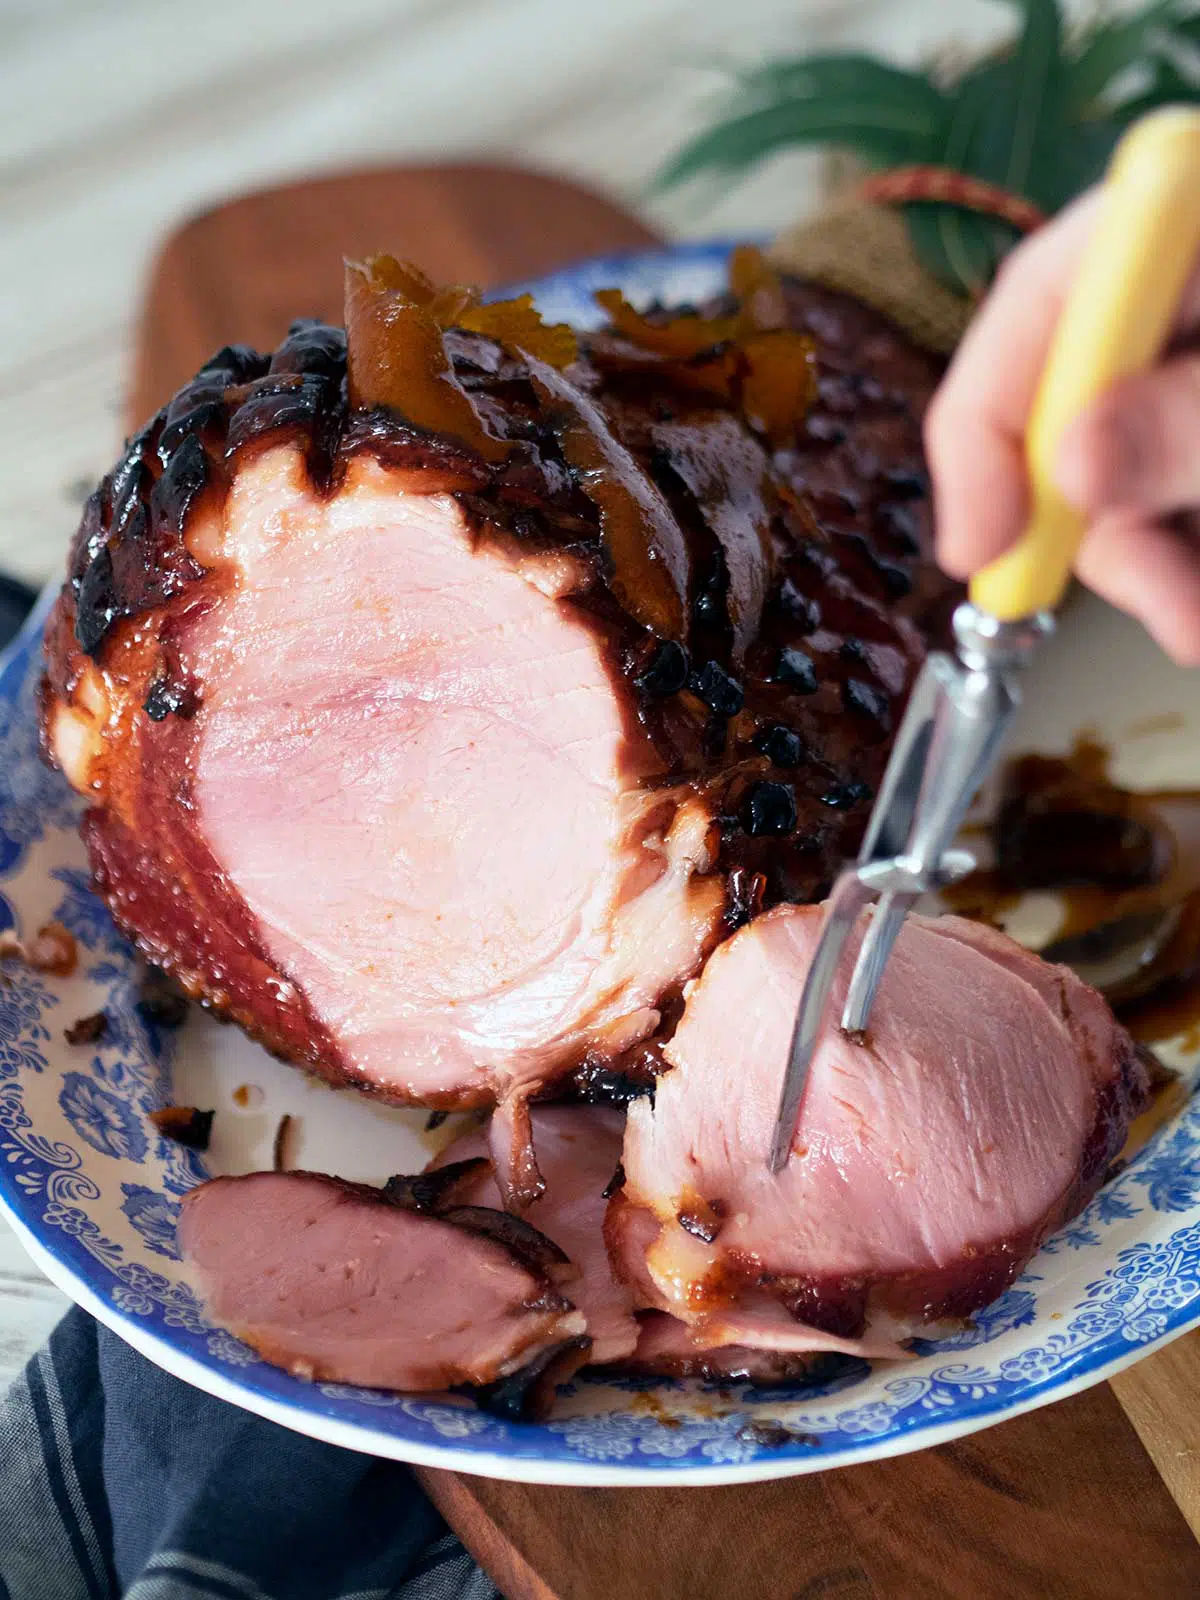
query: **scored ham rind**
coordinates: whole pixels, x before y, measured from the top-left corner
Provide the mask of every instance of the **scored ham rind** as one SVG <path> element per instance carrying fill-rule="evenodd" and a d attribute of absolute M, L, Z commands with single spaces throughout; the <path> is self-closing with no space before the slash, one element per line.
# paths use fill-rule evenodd
<path fill-rule="evenodd" d="M 182 1199 L 179 1241 L 209 1315 L 276 1365 L 307 1379 L 413 1391 L 498 1384 L 533 1366 L 541 1383 L 548 1357 L 573 1352 L 576 1366 L 586 1347 L 582 1316 L 566 1299 L 521 1236 L 504 1232 L 523 1225 L 494 1212 L 494 1229 L 459 1204 L 442 1215 L 394 1203 L 380 1190 L 313 1173 L 263 1173 L 214 1179 L 192 1190 Z"/>
<path fill-rule="evenodd" d="M 592 1345 L 589 1362 L 602 1364 L 621 1360 L 634 1352 L 639 1336 L 631 1288 L 613 1274 L 602 1231 L 609 1190 L 620 1159 L 625 1119 L 621 1112 L 602 1106 L 533 1106 L 531 1131 L 546 1189 L 526 1213 L 527 1220 L 559 1246 L 570 1264 L 555 1278 L 583 1316 Z M 485 1132 L 459 1137 L 438 1156 L 433 1168 L 485 1155 L 489 1146 Z M 497 1205 L 501 1198 L 493 1174 L 484 1169 L 463 1193 L 483 1205 Z"/>
<path fill-rule="evenodd" d="M 919 416 L 938 371 L 882 320 L 839 296 L 787 284 L 785 315 L 814 342 L 816 399 L 781 438 L 757 434 L 735 402 L 694 390 L 688 370 L 602 331 L 561 371 L 477 331 L 444 330 L 441 366 L 405 412 L 369 400 L 379 370 L 362 361 L 348 392 L 345 335 L 321 324 L 298 324 L 271 356 L 236 347 L 218 353 L 133 440 L 86 506 L 64 591 L 46 629 L 45 748 L 90 803 L 82 828 L 99 891 L 146 956 L 287 1059 L 390 1100 L 451 1108 L 498 1105 L 494 1145 L 505 1203 L 519 1208 L 539 1192 L 522 1102 L 567 1078 L 657 1062 L 687 982 L 719 940 L 763 902 L 817 897 L 858 838 L 932 620 L 951 590 L 931 564 Z"/>
<path fill-rule="evenodd" d="M 1148 1090 L 1144 1064 L 1099 997 L 1066 969 L 1049 966 L 995 931 L 955 918 L 909 918 L 889 962 L 864 1041 L 829 1032 L 815 1055 L 792 1155 L 780 1175 L 770 1174 L 766 1161 L 795 1009 L 821 926 L 821 909 L 779 907 L 744 928 L 711 958 L 666 1052 L 674 1067 L 658 1083 L 655 1101 L 631 1106 L 623 1155 L 625 1186 L 612 1200 L 605 1230 L 614 1261 L 640 1298 L 704 1330 L 717 1324 L 744 1343 L 796 1349 L 814 1331 L 857 1343 L 861 1355 L 897 1353 L 904 1338 L 987 1304 L 1013 1280 L 1049 1232 L 1080 1209 L 1101 1182 Z M 837 1016 L 854 950 L 844 961 L 829 1009 Z"/>

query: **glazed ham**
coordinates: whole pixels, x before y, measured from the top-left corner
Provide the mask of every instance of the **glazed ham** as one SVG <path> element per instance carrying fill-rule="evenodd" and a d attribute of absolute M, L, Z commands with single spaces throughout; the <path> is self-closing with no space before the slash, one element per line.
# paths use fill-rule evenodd
<path fill-rule="evenodd" d="M 98 890 L 144 954 L 285 1058 L 390 1100 L 446 1107 L 497 1106 L 493 1143 L 504 1202 L 517 1209 L 539 1193 L 526 1102 L 578 1081 L 597 1093 L 657 1069 L 687 981 L 727 932 L 764 903 L 817 898 L 861 832 L 911 678 L 952 591 L 931 565 L 918 425 L 937 370 L 882 321 L 844 298 L 773 278 L 750 252 L 735 260 L 734 293 L 698 314 L 640 316 L 611 296 L 612 325 L 585 339 L 541 324 L 525 301 L 488 307 L 384 258 L 348 272 L 347 331 L 302 322 L 271 356 L 235 346 L 218 353 L 135 438 L 87 505 L 62 598 L 47 628 L 46 747 L 90 805 L 83 827 Z"/>
<path fill-rule="evenodd" d="M 1144 1065 L 1095 993 L 991 931 L 953 919 L 910 919 L 888 967 L 867 1038 L 823 1041 L 789 1167 L 774 1178 L 765 1163 L 793 1017 L 832 875 L 858 844 L 913 677 L 958 593 L 933 567 L 919 422 L 939 370 L 878 317 L 843 297 L 776 277 L 753 251 L 734 252 L 729 294 L 675 313 L 600 293 L 608 323 L 586 336 L 543 324 L 526 298 L 488 306 L 386 257 L 347 269 L 346 331 L 304 321 L 271 353 L 223 349 L 136 436 L 88 503 L 46 639 L 45 749 L 90 803 L 82 825 L 97 888 L 144 955 L 285 1059 L 392 1102 L 493 1110 L 487 1131 L 458 1142 L 430 1172 L 376 1189 L 303 1172 L 214 1180 L 185 1197 L 179 1236 L 212 1316 L 292 1373 L 412 1390 L 463 1386 L 509 1416 L 537 1406 L 584 1360 L 646 1372 L 785 1382 L 815 1359 L 902 1356 L 908 1340 L 987 1303 L 1099 1184 L 1147 1087 Z M 630 1109 L 537 1103 L 569 1096 L 633 1101 Z"/>
<path fill-rule="evenodd" d="M 558 604 L 559 589 L 573 581 L 567 560 L 522 572 L 520 559 L 476 549 L 463 509 L 448 495 L 407 496 L 375 462 L 353 462 L 336 502 L 318 502 L 304 484 L 300 451 L 279 446 L 245 469 L 231 497 L 227 544 L 238 560 L 238 585 L 227 603 L 200 617 L 178 649 L 182 670 L 207 688 L 194 751 L 193 796 L 209 848 L 241 895 L 273 966 L 295 987 L 358 1081 L 393 1098 L 437 1105 L 513 1099 L 588 1046 L 623 1048 L 655 1025 L 658 995 L 700 963 L 724 909 L 723 885 L 711 875 L 706 815 L 689 793 L 640 789 L 657 764 L 635 721 L 626 719 L 597 633 Z M 355 539 L 355 566 L 346 565 L 345 537 Z"/>
<path fill-rule="evenodd" d="M 820 929 L 821 909 L 781 907 L 754 920 L 710 958 L 666 1053 L 674 1068 L 659 1081 L 655 1100 L 631 1106 L 623 1155 L 625 1186 L 613 1199 L 606 1227 L 611 1254 L 640 1299 L 688 1322 L 698 1346 L 739 1344 L 783 1352 L 828 1349 L 869 1356 L 901 1353 L 903 1339 L 984 1306 L 1012 1281 L 1049 1231 L 1076 1212 L 1100 1184 L 1148 1090 L 1143 1062 L 1098 995 L 1066 969 L 1047 965 L 996 931 L 956 918 L 909 918 L 890 959 L 865 1039 L 830 1033 L 817 1050 L 790 1162 L 776 1177 L 766 1160 L 796 1005 Z"/>
<path fill-rule="evenodd" d="M 527 1214 L 528 1220 L 559 1247 L 569 1262 L 558 1280 L 583 1317 L 591 1346 L 589 1361 L 602 1364 L 619 1362 L 632 1355 L 639 1340 L 639 1326 L 633 1315 L 633 1292 L 612 1270 L 603 1239 L 603 1221 L 621 1155 L 625 1118 L 617 1109 L 599 1106 L 557 1105 L 532 1108 L 532 1135 L 546 1189 Z M 435 1171 L 447 1163 L 459 1163 L 483 1156 L 488 1144 L 484 1133 L 473 1133 L 456 1140 L 437 1160 Z M 462 1195 L 480 1204 L 496 1206 L 501 1199 L 494 1175 L 485 1165 Z"/>
<path fill-rule="evenodd" d="M 237 1178 L 218 1177 L 183 1197 L 179 1241 L 210 1315 L 278 1366 L 307 1379 L 416 1391 L 474 1386 L 482 1399 L 519 1395 L 525 1407 L 536 1406 L 555 1377 L 576 1368 L 588 1349 L 581 1316 L 554 1284 L 562 1254 L 532 1229 L 504 1214 L 461 1203 L 461 1191 L 399 1182 L 382 1191 L 317 1174 L 260 1172 Z"/>

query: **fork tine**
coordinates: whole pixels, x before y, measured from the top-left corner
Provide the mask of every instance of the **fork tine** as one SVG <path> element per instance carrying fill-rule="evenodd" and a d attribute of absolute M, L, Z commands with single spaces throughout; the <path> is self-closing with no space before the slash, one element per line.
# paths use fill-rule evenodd
<path fill-rule="evenodd" d="M 788 1063 L 782 1088 L 769 1159 L 770 1170 L 777 1174 L 789 1159 L 811 1062 L 820 1035 L 829 996 L 843 948 L 863 908 L 873 899 L 875 891 L 863 884 L 856 868 L 848 868 L 838 876 L 828 902 L 823 928 L 804 985 L 792 1037 Z"/>
<path fill-rule="evenodd" d="M 883 895 L 877 905 L 859 951 L 847 992 L 841 1023 L 842 1031 L 857 1035 L 865 1031 L 873 1003 L 889 957 L 908 912 L 920 896 L 916 893 L 893 891 Z"/>
<path fill-rule="evenodd" d="M 944 695 L 944 666 L 942 656 L 928 657 L 912 689 L 873 808 L 858 856 L 859 865 L 874 859 L 900 855 L 907 843 L 923 783 L 938 710 Z"/>

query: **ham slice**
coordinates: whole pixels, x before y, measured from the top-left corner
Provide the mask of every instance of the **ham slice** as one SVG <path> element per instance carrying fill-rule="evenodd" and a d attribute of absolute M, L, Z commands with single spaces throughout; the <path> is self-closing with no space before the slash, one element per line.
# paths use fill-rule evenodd
<path fill-rule="evenodd" d="M 584 1355 L 583 1318 L 551 1281 L 562 1256 L 535 1233 L 506 1215 L 463 1204 L 442 1188 L 415 1194 L 402 1182 L 389 1193 L 314 1173 L 262 1173 L 214 1179 L 187 1193 L 182 1203 L 179 1239 L 209 1314 L 274 1364 L 302 1378 L 412 1391 L 487 1385 L 492 1393 L 529 1395 L 520 1375 L 531 1373 L 537 1394 Z"/>
<path fill-rule="evenodd" d="M 633 1353 L 639 1337 L 631 1287 L 615 1276 L 606 1253 L 602 1230 L 609 1190 L 620 1160 L 625 1117 L 614 1109 L 597 1106 L 539 1106 L 532 1108 L 532 1134 L 546 1190 L 527 1212 L 527 1219 L 559 1247 L 569 1263 L 557 1280 L 583 1316 L 592 1345 L 589 1360 L 601 1364 L 619 1361 Z M 480 1131 L 455 1140 L 439 1157 L 434 1168 L 483 1156 L 488 1147 L 487 1136 Z M 463 1193 L 478 1204 L 497 1206 L 501 1197 L 494 1175 L 485 1168 Z"/>
<path fill-rule="evenodd" d="M 995 931 L 955 918 L 909 918 L 889 963 L 865 1040 L 830 1033 L 817 1050 L 790 1164 L 776 1177 L 767 1170 L 766 1158 L 796 1004 L 820 929 L 821 909 L 781 907 L 755 920 L 717 951 L 693 989 L 667 1054 L 675 1069 L 660 1079 L 654 1103 L 638 1101 L 630 1108 L 623 1157 L 626 1186 L 613 1200 L 606 1226 L 612 1256 L 644 1302 L 670 1312 L 703 1333 L 715 1324 L 742 1343 L 775 1349 L 820 1348 L 812 1338 L 829 1335 L 862 1354 L 896 1353 L 896 1340 L 943 1319 L 965 1317 L 1011 1283 L 1047 1233 L 1077 1211 L 1098 1186 L 1147 1090 L 1146 1069 L 1099 997 L 1066 969 L 1050 967 Z M 847 958 L 832 1000 L 836 1013 L 852 961 Z"/>

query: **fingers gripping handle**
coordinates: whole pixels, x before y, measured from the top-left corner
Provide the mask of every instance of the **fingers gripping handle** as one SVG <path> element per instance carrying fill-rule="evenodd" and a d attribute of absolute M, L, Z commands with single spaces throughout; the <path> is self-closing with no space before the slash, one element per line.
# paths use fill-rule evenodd
<path fill-rule="evenodd" d="M 1144 117 L 1121 139 L 1110 164 L 1097 220 L 1055 332 L 1029 420 L 1026 443 L 1031 502 L 1030 519 L 1019 542 L 972 578 L 969 597 L 976 606 L 1003 621 L 1015 621 L 1055 606 L 1062 596 L 1086 525 L 1054 487 L 1054 467 L 1059 443 L 1068 426 L 1114 382 L 1150 367 L 1163 350 L 1200 249 L 1200 111 L 1169 107 Z"/>

